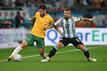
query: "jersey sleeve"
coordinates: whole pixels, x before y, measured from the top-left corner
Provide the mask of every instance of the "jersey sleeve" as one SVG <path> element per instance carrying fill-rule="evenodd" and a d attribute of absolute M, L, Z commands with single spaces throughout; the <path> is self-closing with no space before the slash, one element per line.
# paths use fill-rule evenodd
<path fill-rule="evenodd" d="M 63 18 L 62 18 L 58 20 L 53 24 L 56 26 L 61 24 Z"/>
<path fill-rule="evenodd" d="M 53 24 L 54 22 L 54 20 L 51 16 L 50 24 Z"/>
<path fill-rule="evenodd" d="M 78 17 L 73 17 L 73 18 L 75 22 L 80 20 L 80 18 Z"/>
<path fill-rule="evenodd" d="M 34 16 L 35 17 L 37 17 L 39 14 L 39 12 L 36 12 Z"/>
<path fill-rule="evenodd" d="M 50 16 L 49 19 L 50 23 L 49 21 L 49 29 L 53 28 L 54 19 Z"/>

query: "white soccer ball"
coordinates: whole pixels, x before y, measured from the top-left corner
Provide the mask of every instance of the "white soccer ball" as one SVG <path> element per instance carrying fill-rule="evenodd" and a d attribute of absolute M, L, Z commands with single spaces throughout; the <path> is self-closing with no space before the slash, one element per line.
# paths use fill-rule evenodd
<path fill-rule="evenodd" d="M 14 55 L 13 56 L 13 61 L 19 61 L 17 62 L 22 61 L 22 56 L 20 54 L 16 54 Z"/>

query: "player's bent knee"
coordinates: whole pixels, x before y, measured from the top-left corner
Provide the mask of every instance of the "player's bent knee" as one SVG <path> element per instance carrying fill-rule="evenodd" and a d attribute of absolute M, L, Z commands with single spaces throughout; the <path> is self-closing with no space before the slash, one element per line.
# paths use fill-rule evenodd
<path fill-rule="evenodd" d="M 26 42 L 24 39 L 20 45 L 23 47 L 21 48 L 26 48 L 28 44 L 27 40 Z"/>
<path fill-rule="evenodd" d="M 44 51 L 44 48 L 39 48 L 39 51 L 42 52 Z"/>
<path fill-rule="evenodd" d="M 64 47 L 65 46 L 61 43 L 58 43 L 57 47 L 59 48 L 59 49 Z"/>
<path fill-rule="evenodd" d="M 80 49 L 82 49 L 86 47 L 82 44 L 79 44 L 77 47 Z"/>

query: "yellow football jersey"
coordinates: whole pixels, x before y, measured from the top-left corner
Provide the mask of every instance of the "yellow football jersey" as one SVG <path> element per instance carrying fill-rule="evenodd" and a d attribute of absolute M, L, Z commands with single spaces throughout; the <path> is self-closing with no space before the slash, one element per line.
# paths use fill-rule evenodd
<path fill-rule="evenodd" d="M 45 33 L 46 31 L 50 26 L 51 25 L 52 25 L 54 21 L 52 17 L 50 15 L 46 14 L 45 16 L 41 17 L 39 12 L 38 12 L 35 14 L 36 20 L 32 29 L 31 33 L 36 36 L 43 38 L 45 37 Z"/>

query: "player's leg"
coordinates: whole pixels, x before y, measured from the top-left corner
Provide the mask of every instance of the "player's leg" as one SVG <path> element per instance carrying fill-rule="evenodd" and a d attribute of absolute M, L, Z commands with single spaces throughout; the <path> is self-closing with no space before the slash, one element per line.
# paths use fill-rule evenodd
<path fill-rule="evenodd" d="M 57 50 L 64 47 L 64 44 L 60 41 L 59 40 L 58 44 L 55 45 L 54 48 L 51 49 L 49 53 L 48 57 L 51 58 L 56 54 Z"/>
<path fill-rule="evenodd" d="M 35 38 L 36 44 L 40 54 L 44 59 L 47 57 L 44 47 L 45 47 L 44 40 L 44 38 L 36 37 Z"/>
<path fill-rule="evenodd" d="M 51 49 L 48 55 L 45 59 L 41 60 L 41 62 L 49 62 L 52 57 L 56 54 L 58 48 L 59 49 L 65 46 L 63 44 L 62 42 L 58 42 L 58 44 L 56 44 L 54 48 Z"/>
<path fill-rule="evenodd" d="M 77 38 L 73 38 L 72 43 L 74 46 L 82 50 L 84 54 L 88 61 L 96 61 L 96 59 L 90 57 L 90 54 L 88 50 L 84 44 Z"/>
<path fill-rule="evenodd" d="M 88 50 L 84 45 L 85 44 L 80 44 L 76 47 L 82 50 L 86 58 L 89 59 L 90 55 L 89 51 Z"/>
<path fill-rule="evenodd" d="M 42 62 L 46 62 L 50 61 L 50 60 L 56 53 L 58 49 L 63 48 L 63 47 L 68 45 L 69 43 L 69 41 L 65 38 L 64 38 L 58 42 L 59 43 L 55 45 L 54 48 L 51 49 L 49 53 L 47 58 L 43 60 L 40 61 Z"/>
<path fill-rule="evenodd" d="M 48 57 L 51 58 L 54 56 L 57 50 L 58 49 L 63 48 L 63 47 L 68 45 L 70 43 L 68 38 L 61 38 L 63 39 L 59 41 L 58 44 L 56 44 L 52 50 L 50 50 Z"/>
<path fill-rule="evenodd" d="M 40 54 L 43 58 L 44 60 L 47 56 L 44 48 L 39 48 L 39 52 Z"/>
<path fill-rule="evenodd" d="M 96 61 L 96 59 L 95 58 L 91 58 L 90 55 L 89 50 L 83 45 L 85 44 L 79 44 L 77 47 L 81 49 L 83 52 L 88 61 Z"/>
<path fill-rule="evenodd" d="M 12 60 L 13 55 L 17 54 L 24 48 L 28 45 L 28 42 L 25 40 L 23 40 L 21 44 L 15 48 L 11 55 L 8 57 L 8 61 Z"/>
<path fill-rule="evenodd" d="M 12 53 L 8 58 L 8 61 L 12 60 L 13 55 L 17 54 L 24 48 L 29 44 L 30 46 L 33 42 L 33 39 L 32 34 L 29 34 L 27 38 L 21 42 L 19 46 L 16 47 Z"/>

